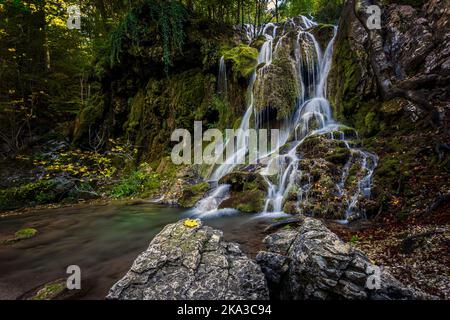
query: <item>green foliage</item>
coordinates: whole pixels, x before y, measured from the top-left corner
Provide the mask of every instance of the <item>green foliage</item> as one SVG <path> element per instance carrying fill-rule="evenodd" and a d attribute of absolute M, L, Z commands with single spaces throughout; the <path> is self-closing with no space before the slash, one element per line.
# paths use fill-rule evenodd
<path fill-rule="evenodd" d="M 121 180 L 119 184 L 113 187 L 111 192 L 111 196 L 118 198 L 128 197 L 135 196 L 142 192 L 144 189 L 144 182 L 149 178 L 147 174 L 139 170 L 134 171 L 128 176 Z"/>
<path fill-rule="evenodd" d="M 284 16 L 289 17 L 301 15 L 310 15 L 314 16 L 317 20 L 323 22 L 332 23 L 336 22 L 339 18 L 342 9 L 345 2 L 345 0 L 286 0 L 281 6 L 280 10 Z"/>
<path fill-rule="evenodd" d="M 350 238 L 350 243 L 353 243 L 354 244 L 359 242 L 363 239 L 361 238 L 357 235 L 352 235 L 351 240 Z"/>
<path fill-rule="evenodd" d="M 8 189 L 0 190 L 0 210 L 16 209 L 15 208 L 30 204 L 43 204 L 51 202 L 55 200 L 57 195 L 54 193 L 55 183 L 49 180 L 41 180 L 41 181 L 30 183 L 16 187 L 13 187 Z"/>

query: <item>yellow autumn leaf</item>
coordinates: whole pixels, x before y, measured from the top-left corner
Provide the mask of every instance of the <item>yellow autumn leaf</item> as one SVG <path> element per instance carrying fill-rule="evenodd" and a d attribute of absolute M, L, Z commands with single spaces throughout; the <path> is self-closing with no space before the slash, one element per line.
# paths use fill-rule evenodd
<path fill-rule="evenodd" d="M 194 228 L 198 226 L 199 226 L 199 221 L 194 219 L 188 219 L 184 221 L 184 225 L 189 228 Z"/>

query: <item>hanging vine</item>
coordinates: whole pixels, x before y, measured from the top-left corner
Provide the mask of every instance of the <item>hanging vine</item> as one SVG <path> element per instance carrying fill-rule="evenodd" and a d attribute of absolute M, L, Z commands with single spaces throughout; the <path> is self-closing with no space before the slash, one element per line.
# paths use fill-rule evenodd
<path fill-rule="evenodd" d="M 132 46 L 138 47 L 148 31 L 148 24 L 155 24 L 158 34 L 162 40 L 163 54 L 162 58 L 165 72 L 168 73 L 169 68 L 172 64 L 171 56 L 177 51 L 181 50 L 185 37 L 184 28 L 187 12 L 184 6 L 177 1 L 143 0 L 140 5 L 132 9 L 118 26 L 110 35 L 110 63 L 112 67 L 119 62 L 125 45 L 124 41 L 129 40 Z"/>

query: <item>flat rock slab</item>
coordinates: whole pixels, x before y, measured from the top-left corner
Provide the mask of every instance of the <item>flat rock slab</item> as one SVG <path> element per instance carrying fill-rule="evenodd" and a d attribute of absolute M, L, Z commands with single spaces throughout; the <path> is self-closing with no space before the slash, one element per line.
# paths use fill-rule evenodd
<path fill-rule="evenodd" d="M 147 250 L 137 257 L 128 273 L 111 288 L 106 299 L 161 300 L 244 300 L 269 299 L 267 283 L 259 265 L 248 258 L 241 251 L 237 244 L 224 242 L 222 232 L 203 225 L 200 220 L 185 220 L 167 226 L 152 240 Z"/>

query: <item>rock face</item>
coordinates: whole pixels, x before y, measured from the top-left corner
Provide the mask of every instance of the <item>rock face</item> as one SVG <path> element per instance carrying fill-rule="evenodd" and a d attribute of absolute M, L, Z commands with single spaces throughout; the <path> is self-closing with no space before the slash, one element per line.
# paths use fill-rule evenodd
<path fill-rule="evenodd" d="M 408 1 L 404 0 L 382 1 L 348 0 L 345 5 L 335 41 L 331 68 L 328 80 L 327 94 L 338 121 L 356 129 L 363 141 L 364 149 L 377 154 L 379 159 L 373 178 L 372 203 L 366 215 L 373 215 L 390 210 L 392 215 L 403 217 L 423 211 L 437 198 L 448 193 L 448 173 L 450 169 L 450 121 L 450 68 L 450 2 L 445 0 L 426 0 Z M 381 29 L 368 30 L 365 10 L 370 3 L 381 7 Z M 395 197 L 402 200 L 401 208 L 388 204 Z M 423 190 L 427 190 L 426 196 L 422 196 Z"/>
<path fill-rule="evenodd" d="M 280 299 L 422 299 L 427 297 L 423 294 L 405 287 L 387 272 L 374 266 L 363 253 L 354 249 L 349 245 L 343 242 L 318 220 L 306 217 L 298 230 L 285 230 L 268 236 L 264 240 L 269 250 L 258 253 L 257 260 L 266 276 L 271 290 L 271 298 Z M 375 278 L 379 269 L 379 281 Z"/>
<path fill-rule="evenodd" d="M 337 113 L 338 119 L 345 121 L 361 133 L 372 134 L 393 124 L 402 126 L 399 117 L 408 125 L 433 113 L 436 124 L 442 123 L 449 114 L 450 29 L 450 3 L 445 0 L 411 1 L 391 1 L 387 4 L 381 1 L 349 0 L 346 4 L 342 15 L 346 19 L 341 19 L 334 49 L 334 55 L 329 80 L 328 95 Z M 378 5 L 382 10 L 381 30 L 367 28 L 368 16 L 365 9 L 372 4 Z M 396 108 L 385 108 L 390 104 Z"/>
<path fill-rule="evenodd" d="M 191 299 L 208 300 L 222 299 L 226 300 L 230 299 L 247 300 L 268 299 L 268 290 L 265 278 L 259 266 L 244 255 L 237 244 L 222 242 L 222 232 L 203 225 L 199 220 L 186 220 L 166 226 L 151 242 L 149 248 L 136 259 L 128 273 L 112 287 L 107 297 L 109 299 L 177 300 Z"/>

